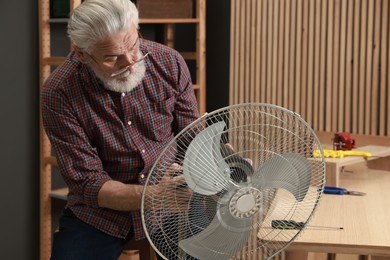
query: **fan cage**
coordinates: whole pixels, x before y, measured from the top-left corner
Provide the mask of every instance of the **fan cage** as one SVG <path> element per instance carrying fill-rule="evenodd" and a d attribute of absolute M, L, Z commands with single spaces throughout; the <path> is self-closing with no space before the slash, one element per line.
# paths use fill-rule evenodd
<path fill-rule="evenodd" d="M 296 113 L 272 104 L 256 103 L 229 106 L 206 114 L 188 126 L 173 138 L 165 148 L 150 171 L 142 195 L 141 216 L 146 235 L 156 251 L 166 259 L 195 259 L 178 245 L 180 241 L 188 239 L 198 245 L 198 251 L 204 251 L 206 259 L 249 259 L 254 256 L 256 259 L 269 259 L 283 250 L 302 233 L 303 229 L 277 229 L 271 226 L 272 219 L 293 220 L 307 224 L 311 221 L 319 202 L 325 185 L 325 165 L 322 147 L 312 128 Z M 203 163 L 214 160 L 201 154 L 192 167 L 195 189 L 191 191 L 186 185 L 186 178 L 183 177 L 183 162 L 193 140 L 212 125 L 223 124 L 223 131 L 206 135 L 204 140 L 199 141 L 199 150 L 210 145 L 210 143 L 216 142 L 226 149 L 221 153 L 224 164 L 227 160 L 230 166 L 230 179 L 215 177 L 222 174 L 210 164 L 219 164 L 221 160 L 213 163 Z M 235 215 L 229 210 L 229 204 L 237 191 L 242 187 L 254 187 L 252 190 L 259 191 L 256 203 L 260 206 L 248 217 Z M 272 171 L 276 170 L 280 176 L 281 182 L 292 177 L 289 176 L 291 165 L 298 173 L 306 167 L 311 171 L 308 179 L 303 180 L 307 183 L 299 183 L 297 191 L 293 194 L 287 188 L 275 188 L 274 184 L 280 182 L 277 180 L 267 184 L 267 179 L 274 174 Z M 202 185 L 212 185 L 216 191 L 214 194 L 197 193 L 197 187 Z M 252 176 L 246 172 L 246 166 L 249 163 L 256 173 Z M 318 158 L 312 155 L 314 150 L 321 150 L 321 157 Z M 233 220 L 224 221 L 226 214 L 233 215 Z M 216 220 L 218 227 L 210 227 Z M 300 184 L 308 188 L 300 190 Z M 280 165 L 287 165 L 284 169 Z M 202 235 L 202 240 L 197 238 Z"/>

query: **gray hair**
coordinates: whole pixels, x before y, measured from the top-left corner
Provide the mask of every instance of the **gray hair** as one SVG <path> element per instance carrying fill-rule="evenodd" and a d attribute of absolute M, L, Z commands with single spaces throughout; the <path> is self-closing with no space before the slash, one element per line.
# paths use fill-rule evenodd
<path fill-rule="evenodd" d="M 69 37 L 76 46 L 82 50 L 89 53 L 96 43 L 120 31 L 129 27 L 133 22 L 138 29 L 139 27 L 139 15 L 136 6 L 129 0 L 86 0 L 73 10 L 70 16 L 67 29 Z"/>

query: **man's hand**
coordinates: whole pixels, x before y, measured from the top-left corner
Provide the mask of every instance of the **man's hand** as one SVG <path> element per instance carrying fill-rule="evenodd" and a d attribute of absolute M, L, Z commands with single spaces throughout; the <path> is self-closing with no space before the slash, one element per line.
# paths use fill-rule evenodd
<path fill-rule="evenodd" d="M 150 208 L 154 210 L 166 210 L 171 212 L 176 213 L 187 210 L 189 206 L 188 205 L 192 196 L 192 191 L 187 187 L 186 182 L 184 176 L 182 172 L 182 167 L 176 163 L 173 163 L 165 172 L 164 176 L 161 179 L 156 185 L 151 185 L 146 188 L 145 201 L 145 208 Z"/>

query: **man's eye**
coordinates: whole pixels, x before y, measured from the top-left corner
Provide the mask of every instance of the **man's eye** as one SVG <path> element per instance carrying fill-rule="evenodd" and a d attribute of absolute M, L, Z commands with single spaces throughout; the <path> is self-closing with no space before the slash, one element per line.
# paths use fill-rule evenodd
<path fill-rule="evenodd" d="M 117 56 L 109 56 L 111 57 L 106 57 L 104 60 L 104 61 L 109 63 L 116 62 L 118 58 Z"/>

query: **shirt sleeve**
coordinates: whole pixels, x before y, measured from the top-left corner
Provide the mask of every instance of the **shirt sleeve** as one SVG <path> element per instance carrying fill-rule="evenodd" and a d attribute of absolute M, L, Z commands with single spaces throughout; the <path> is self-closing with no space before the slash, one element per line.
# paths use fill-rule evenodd
<path fill-rule="evenodd" d="M 177 58 L 178 66 L 178 76 L 177 80 L 179 88 L 179 94 L 175 105 L 174 114 L 174 121 L 173 123 L 175 131 L 175 134 L 177 134 L 184 128 L 199 117 L 198 105 L 194 91 L 190 74 L 187 65 L 182 56 L 178 54 L 178 60 Z"/>
<path fill-rule="evenodd" d="M 94 208 L 98 208 L 98 193 L 103 184 L 110 179 L 109 175 L 104 170 L 96 149 L 91 144 L 84 130 L 81 126 L 77 118 L 72 111 L 72 106 L 64 93 L 58 88 L 44 87 L 41 96 L 41 109 L 43 125 L 54 150 L 58 163 L 60 172 L 69 188 L 70 192 L 76 194 L 84 199 L 84 203 L 89 206 Z"/>

